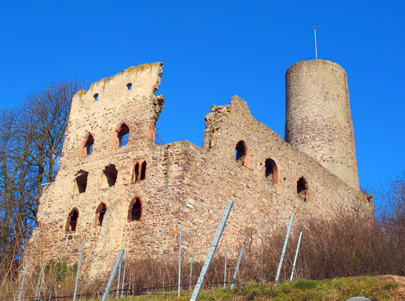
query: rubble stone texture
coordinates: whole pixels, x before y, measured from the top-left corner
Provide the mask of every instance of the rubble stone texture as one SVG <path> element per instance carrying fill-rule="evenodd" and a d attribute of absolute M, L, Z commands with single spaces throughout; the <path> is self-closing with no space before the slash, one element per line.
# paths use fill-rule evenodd
<path fill-rule="evenodd" d="M 320 60 L 302 61 L 290 67 L 286 74 L 286 121 L 285 140 L 297 149 L 313 157 L 329 170 L 356 189 L 360 189 L 359 185 L 353 128 L 351 116 L 346 72 L 337 64 L 330 61 Z"/>
<path fill-rule="evenodd" d="M 269 128 L 252 117 L 245 102 L 235 95 L 227 106 L 213 106 L 205 118 L 206 125 L 202 148 L 187 141 L 182 141 L 160 145 L 155 144 L 155 125 L 164 104 L 163 95 L 155 96 L 162 74 L 162 63 L 157 63 L 131 67 L 116 75 L 94 83 L 88 91 L 80 91 L 73 97 L 59 170 L 55 182 L 47 187 L 41 198 L 38 213 L 38 223 L 25 253 L 31 264 L 38 266 L 48 261 L 68 260 L 72 265 L 78 261 L 81 241 L 85 240 L 82 274 L 90 280 L 107 274 L 121 247 L 125 249 L 130 260 L 158 257 L 177 261 L 179 225 L 183 225 L 183 255 L 187 258 L 193 254 L 195 259 L 204 260 L 228 199 L 235 202 L 217 252 L 224 253 L 225 244 L 229 244 L 231 256 L 237 256 L 241 243 L 249 242 L 248 248 L 258 245 L 262 239 L 278 230 L 285 231 L 291 212 L 296 213 L 293 230 L 305 221 L 315 218 L 332 219 L 338 211 L 359 212 L 372 219 L 373 213 L 372 201 L 358 191 L 358 177 L 345 71 L 335 63 L 320 60 L 299 62 L 287 71 L 287 143 Z"/>

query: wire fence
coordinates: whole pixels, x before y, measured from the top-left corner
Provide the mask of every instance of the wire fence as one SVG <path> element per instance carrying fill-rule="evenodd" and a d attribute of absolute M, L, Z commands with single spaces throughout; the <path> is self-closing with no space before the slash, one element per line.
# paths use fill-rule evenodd
<path fill-rule="evenodd" d="M 109 295 L 110 299 L 115 297 L 117 292 L 119 293 L 120 297 L 131 297 L 148 295 L 149 296 L 165 296 L 171 293 L 174 297 L 178 286 L 175 283 L 174 285 L 162 286 L 155 286 L 138 288 L 130 289 L 132 288 L 127 288 L 123 290 L 119 289 L 110 290 Z M 72 293 L 71 295 L 51 296 L 39 296 L 37 300 L 36 297 L 29 296 L 22 299 L 26 301 L 47 300 L 63 300 L 68 299 L 72 300 L 74 296 Z M 86 293 L 81 293 L 76 295 L 76 298 L 101 298 L 103 292 L 90 292 Z M 213 283 L 208 283 L 204 284 L 203 289 L 223 289 L 223 282 L 217 282 Z M 181 296 L 191 296 L 192 292 L 189 288 L 190 283 L 181 284 Z M 249 284 L 248 282 L 245 283 L 237 282 L 237 286 L 241 287 L 245 286 Z M 10 300 L 10 297 L 0 297 L 0 301 L 6 300 Z M 226 281 L 226 286 L 229 287 L 231 283 Z"/>
<path fill-rule="evenodd" d="M 178 266 L 175 261 L 163 265 L 161 261 L 153 263 L 140 261 L 136 263 L 129 263 L 127 269 L 125 277 L 125 282 L 122 289 L 117 274 L 108 295 L 111 299 L 118 293 L 119 297 L 126 296 L 136 296 L 145 295 L 158 296 L 175 295 L 179 279 L 177 274 Z M 229 289 L 232 283 L 237 286 L 243 286 L 248 284 L 252 277 L 246 277 L 251 271 L 251 260 L 240 258 L 239 267 L 237 258 L 229 258 L 217 255 L 208 271 L 208 276 L 206 280 L 202 285 L 202 289 Z M 99 298 L 103 295 L 108 278 L 101 279 L 97 288 L 88 288 L 86 283 L 82 277 L 79 286 L 79 294 L 73 295 L 73 285 L 70 286 L 71 293 L 65 292 L 57 292 L 54 285 L 47 287 L 45 280 L 38 292 L 40 273 L 30 275 L 30 284 L 26 283 L 23 292 L 23 300 L 61 300 L 79 298 Z M 181 296 L 191 296 L 192 290 L 196 285 L 198 276 L 203 268 L 203 263 L 196 261 L 193 265 L 191 278 L 189 273 L 191 266 L 191 262 L 185 262 L 192 258 L 188 258 L 182 261 L 181 277 L 180 282 Z M 157 279 L 159 276 L 164 278 L 165 285 L 152 285 L 147 283 L 151 279 L 156 279 L 152 282 L 162 282 L 162 279 Z M 44 273 L 42 278 L 57 278 L 57 275 Z M 234 274 L 237 268 L 244 278 L 240 280 Z M 0 300 L 10 300 L 10 297 L 0 297 Z M 124 279 L 124 269 L 121 270 L 121 279 Z M 286 263 L 286 269 L 290 268 L 291 263 Z M 287 275 L 284 271 L 283 279 L 287 279 Z M 224 276 L 226 266 L 226 279 L 224 282 Z M 270 276 L 269 280 L 274 280 L 274 276 Z M 166 275 L 162 277 L 164 270 Z M 276 266 L 274 264 L 274 275 Z M 72 279 L 76 276 L 72 274 Z M 115 288 L 120 286 L 120 290 Z M 142 270 L 141 266 L 146 268 Z M 34 283 L 37 289 L 35 290 Z"/>
<path fill-rule="evenodd" d="M 404 262 L 404 240 L 398 239 L 403 236 L 394 228 L 382 227 L 377 224 L 354 218 L 350 215 L 343 215 L 329 221 L 312 219 L 307 225 L 295 224 L 289 237 L 287 224 L 277 232 L 265 238 L 259 248 L 247 244 L 236 280 L 236 285 L 243 286 L 252 282 L 274 282 L 279 266 L 281 270 L 279 276 L 280 281 L 288 281 L 294 274 L 296 278 L 319 279 L 360 275 L 391 274 L 403 275 L 405 270 Z M 179 279 L 183 297 L 191 293 L 190 286 L 194 288 L 204 265 L 198 260 L 191 261 L 191 254 L 183 255 L 182 260 L 152 259 L 135 259 L 126 263 L 119 274 L 125 285 L 120 284 L 116 276 L 108 296 L 114 296 L 118 292 L 120 296 L 153 295 L 174 295 Z M 41 279 L 40 276 L 42 267 L 30 262 L 32 272 L 27 277 L 25 286 L 22 282 L 23 277 L 10 281 L 9 289 L 4 290 L 4 279 L 1 285 L 0 300 L 16 299 L 21 291 L 25 300 L 40 300 L 72 299 L 76 273 L 76 269 L 66 273 L 65 278 L 71 282 L 70 286 L 60 287 L 57 273 L 51 273 L 51 267 L 45 266 Z M 232 276 L 237 266 L 237 257 L 235 253 L 230 258 L 224 257 L 226 245 L 220 245 L 221 255 L 216 253 L 211 265 L 207 270 L 207 276 L 202 284 L 202 288 L 215 288 L 224 287 L 228 287 L 233 280 Z M 99 297 L 104 293 L 108 278 L 102 276 L 97 283 L 90 284 L 84 272 L 80 279 L 77 298 Z M 304 231 L 303 242 L 299 245 L 301 234 L 298 228 Z M 112 254 L 107 258 L 116 258 L 118 254 Z M 284 265 L 280 260 L 284 253 Z M 252 241 L 248 238 L 244 241 Z M 288 247 L 286 243 L 289 239 Z"/>

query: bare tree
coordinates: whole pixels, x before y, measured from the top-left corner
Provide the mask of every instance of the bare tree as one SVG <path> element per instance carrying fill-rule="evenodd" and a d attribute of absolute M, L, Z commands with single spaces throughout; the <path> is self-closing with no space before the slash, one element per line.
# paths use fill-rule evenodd
<path fill-rule="evenodd" d="M 24 226 L 28 222 L 24 218 L 25 214 L 24 210 L 26 182 L 25 182 L 30 170 L 27 160 L 29 155 L 29 148 L 26 146 L 31 142 L 26 140 L 19 126 L 19 119 L 21 115 L 19 110 L 0 111 L 0 156 L 1 160 L 0 173 L 0 249 L 2 256 L 0 259 L 0 266 L 4 268 L 4 265 L 11 261 L 17 254 L 19 250 L 19 246 L 23 244 L 23 237 L 28 235 Z"/>
<path fill-rule="evenodd" d="M 397 233 L 399 238 L 405 240 L 405 172 L 401 175 L 397 175 L 391 182 L 384 186 L 379 189 L 376 194 L 384 205 L 385 209 L 382 216 L 383 222 L 385 227 L 390 227 L 393 232 Z"/>
<path fill-rule="evenodd" d="M 74 94 L 85 86 L 80 81 L 60 81 L 62 82 L 50 84 L 44 91 L 27 96 L 24 102 L 24 109 L 26 117 L 22 126 L 26 135 L 32 135 L 31 139 L 29 163 L 34 168 L 34 174 L 30 175 L 36 178 L 31 181 L 36 184 L 32 189 L 32 198 L 35 204 L 32 209 L 32 220 L 36 218 L 37 201 L 43 191 L 43 184 L 50 183 L 54 180 L 58 169 L 60 160 L 71 100 Z"/>
<path fill-rule="evenodd" d="M 43 185 L 53 181 L 58 169 L 72 96 L 85 85 L 78 81 L 63 81 L 58 83 L 53 83 L 42 91 L 30 95 L 25 98 L 22 107 L 11 110 L 0 110 L 0 244 L 0 267 L 3 271 L 12 259 L 18 257 L 36 225 L 36 217 L 39 198 L 43 192 Z"/>

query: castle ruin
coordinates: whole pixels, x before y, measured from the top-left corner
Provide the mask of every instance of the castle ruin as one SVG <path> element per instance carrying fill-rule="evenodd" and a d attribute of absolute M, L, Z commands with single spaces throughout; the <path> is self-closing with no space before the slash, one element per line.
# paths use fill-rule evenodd
<path fill-rule="evenodd" d="M 96 82 L 86 91 L 80 91 L 73 97 L 59 170 L 54 183 L 48 186 L 41 197 L 38 212 L 38 223 L 25 253 L 32 263 L 40 265 L 50 260 L 58 261 L 66 259 L 71 263 L 78 262 L 81 240 L 85 240 L 82 271 L 92 279 L 109 270 L 120 249 L 124 248 L 132 259 L 155 257 L 177 259 L 179 226 L 183 224 L 183 252 L 203 260 L 207 252 L 228 198 L 234 200 L 234 205 L 220 244 L 229 244 L 231 252 L 236 254 L 248 229 L 254 239 L 268 235 L 278 229 L 285 229 L 292 211 L 296 213 L 295 224 L 315 218 L 332 218 L 339 211 L 361 210 L 367 216 L 373 216 L 372 201 L 360 193 L 346 73 L 338 64 L 323 59 L 297 62 L 286 72 L 286 128 L 285 141 L 270 129 L 252 116 L 245 101 L 236 96 L 226 106 L 213 106 L 205 118 L 206 127 L 202 147 L 183 141 L 159 145 L 155 143 L 156 123 L 164 105 L 163 95 L 154 95 L 159 86 L 162 74 L 162 63 L 157 63 L 131 67 L 116 75 Z"/>

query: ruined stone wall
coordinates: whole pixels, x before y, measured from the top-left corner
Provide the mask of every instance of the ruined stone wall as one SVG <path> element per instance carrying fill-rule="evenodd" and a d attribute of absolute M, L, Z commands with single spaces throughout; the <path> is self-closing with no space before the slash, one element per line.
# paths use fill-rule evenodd
<path fill-rule="evenodd" d="M 211 111 L 207 116 L 202 148 L 185 141 L 161 145 L 154 144 L 155 124 L 163 105 L 163 96 L 154 96 L 161 77 L 161 63 L 128 69 L 114 77 L 96 83 L 86 92 L 80 92 L 73 98 L 60 168 L 55 182 L 46 189 L 41 199 L 38 214 L 39 223 L 26 251 L 27 258 L 36 266 L 50 260 L 68 259 L 71 264 L 78 260 L 81 240 L 85 239 L 83 270 L 85 275 L 93 279 L 107 272 L 121 247 L 126 249 L 130 259 L 162 257 L 168 260 L 177 258 L 179 224 L 183 225 L 184 256 L 193 254 L 197 260 L 202 260 L 207 252 L 228 198 L 235 201 L 219 250 L 221 253 L 226 242 L 230 245 L 231 256 L 236 254 L 242 242 L 250 241 L 253 246 L 277 229 L 285 229 L 292 211 L 296 213 L 295 230 L 303 221 L 318 217 L 331 218 L 341 210 L 351 211 L 354 206 L 367 215 L 372 216 L 372 204 L 357 191 L 330 172 L 313 158 L 295 149 L 267 127 L 252 117 L 246 103 L 236 96 L 228 106 L 211 106 Z M 116 144 L 116 131 L 124 121 L 130 128 L 128 145 L 120 147 Z M 142 218 L 138 220 L 128 220 L 129 208 L 136 197 L 142 202 Z M 104 170 L 108 165 L 114 165 L 118 173 L 115 185 L 111 186 L 105 185 Z M 80 170 L 88 172 L 86 192 L 77 193 L 75 179 Z M 79 216 L 76 231 L 66 231 L 66 225 L 69 214 L 73 208 L 78 208 Z M 135 162 L 147 162 L 146 178 L 138 181 L 133 180 Z M 82 152 L 89 132 L 94 136 L 93 152 L 87 156 Z M 239 160 L 235 160 L 235 148 L 241 140 L 246 147 L 246 155 Z M 102 225 L 97 225 L 97 209 L 102 201 L 107 208 Z M 273 175 L 265 176 L 265 161 L 270 158 L 274 161 Z M 297 182 L 301 177 L 305 177 L 305 192 L 297 194 Z M 127 89 L 127 83 L 132 83 L 132 90 Z M 96 102 L 94 94 L 99 94 Z"/>
<path fill-rule="evenodd" d="M 203 149 L 186 176 L 187 198 L 183 202 L 182 209 L 185 215 L 186 231 L 192 232 L 189 250 L 185 247 L 186 252 L 200 252 L 205 255 L 222 212 L 228 199 L 235 201 L 222 244 L 228 243 L 236 254 L 242 242 L 250 241 L 248 235 L 254 234 L 254 245 L 277 229 L 285 230 L 292 212 L 296 212 L 295 228 L 299 229 L 303 222 L 317 218 L 332 218 L 337 214 L 343 212 L 351 213 L 355 207 L 372 219 L 372 204 L 359 192 L 325 169 L 321 164 L 311 157 L 293 148 L 270 129 L 252 117 L 245 102 L 236 96 L 228 106 L 211 107 L 211 113 L 206 116 L 206 127 Z M 247 145 L 246 167 L 235 159 L 235 147 L 242 139 Z M 274 178 L 265 176 L 265 161 L 269 158 L 273 159 L 278 168 L 278 183 L 274 183 Z M 297 182 L 302 176 L 307 180 L 308 189 L 305 201 L 297 192 Z M 197 243 L 204 242 L 202 246 L 192 247 Z M 193 204 L 192 208 L 186 204 Z"/>
<path fill-rule="evenodd" d="M 27 254 L 39 262 L 47 260 L 61 260 L 65 258 L 76 261 L 81 239 L 85 238 L 87 255 L 91 262 L 103 262 L 103 258 L 112 258 L 123 243 L 123 224 L 128 218 L 128 205 L 138 194 L 138 183 L 132 183 L 134 162 L 148 160 L 154 149 L 155 124 L 163 106 L 164 100 L 162 96 L 154 96 L 159 85 L 162 72 L 162 63 L 156 63 L 130 68 L 111 78 L 104 79 L 93 84 L 88 91 L 80 91 L 73 97 L 59 170 L 55 182 L 47 187 L 41 198 L 38 213 L 38 226 L 35 230 Z M 127 146 L 121 148 L 117 143 L 117 132 L 124 122 L 130 130 Z M 105 182 L 104 169 L 112 164 L 118 172 L 115 185 L 109 187 Z M 78 209 L 79 215 L 76 231 L 66 231 L 68 215 L 74 208 Z M 88 172 L 86 191 L 82 193 L 78 193 L 75 179 L 81 172 Z M 102 227 L 96 225 L 96 210 L 102 201 L 108 207 Z M 95 138 L 91 154 L 87 155 L 83 148 L 89 135 Z M 153 173 L 149 174 L 149 167 L 146 174 L 147 180 Z M 101 271 L 105 268 L 101 266 Z"/>

